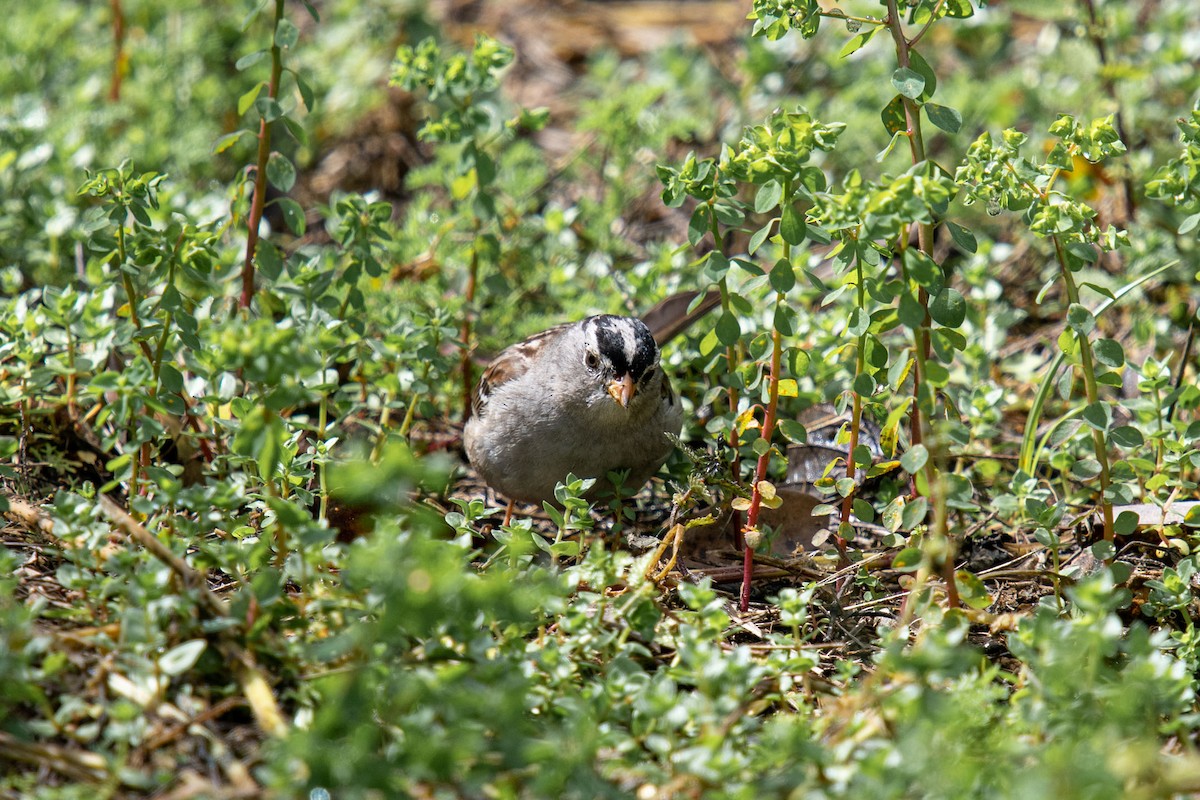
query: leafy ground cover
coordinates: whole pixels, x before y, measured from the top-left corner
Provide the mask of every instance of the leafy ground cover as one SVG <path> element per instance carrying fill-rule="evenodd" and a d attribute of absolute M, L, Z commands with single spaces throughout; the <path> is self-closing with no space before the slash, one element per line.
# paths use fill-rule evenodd
<path fill-rule="evenodd" d="M 0 559 L 0 797 L 1185 797 L 1200 792 L 1196 707 L 1199 427 L 1194 337 L 1200 194 L 1200 26 L 1188 0 L 1041 2 L 755 0 L 751 3 L 249 3 L 235 8 L 130 1 L 11 9 L 0 35 L 6 63 L 0 105 L 0 476 L 5 522 Z M 496 500 L 457 455 L 465 399 L 487 353 L 555 322 L 599 312 L 646 314 L 667 331 L 664 362 L 688 410 L 679 449 L 650 488 L 590 509 L 567 479 L 556 502 L 501 526 Z"/>

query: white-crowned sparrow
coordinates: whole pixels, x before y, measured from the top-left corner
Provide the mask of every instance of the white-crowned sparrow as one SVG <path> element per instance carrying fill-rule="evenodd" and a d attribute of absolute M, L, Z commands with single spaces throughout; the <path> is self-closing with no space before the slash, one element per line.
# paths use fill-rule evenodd
<path fill-rule="evenodd" d="M 637 491 L 664 462 L 674 446 L 666 434 L 679 434 L 682 418 L 681 406 L 661 368 L 659 348 L 646 325 L 639 319 L 602 314 L 551 328 L 503 350 L 487 367 L 475 391 L 471 416 L 464 429 L 464 446 L 471 464 L 492 488 L 511 500 L 532 501 L 554 500 L 554 486 L 569 474 L 597 480 L 588 496 L 593 498 L 612 486 L 605 474 L 615 470 L 630 470 L 624 488 Z"/>

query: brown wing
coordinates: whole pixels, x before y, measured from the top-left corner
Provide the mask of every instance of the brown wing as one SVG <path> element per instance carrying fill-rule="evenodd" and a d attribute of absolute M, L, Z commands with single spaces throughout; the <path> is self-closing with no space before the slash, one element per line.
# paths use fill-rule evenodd
<path fill-rule="evenodd" d="M 529 337 L 506 348 L 491 361 L 484 371 L 475 389 L 472 399 L 472 414 L 477 415 L 482 413 L 492 392 L 507 382 L 525 374 L 536 357 L 539 350 L 545 346 L 546 341 L 563 330 L 577 323 L 568 323 L 557 325 Z"/>

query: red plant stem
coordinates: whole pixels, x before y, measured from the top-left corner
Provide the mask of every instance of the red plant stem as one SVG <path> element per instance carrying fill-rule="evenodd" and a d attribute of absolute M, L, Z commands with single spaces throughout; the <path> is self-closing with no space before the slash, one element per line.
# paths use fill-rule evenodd
<path fill-rule="evenodd" d="M 258 149 L 251 209 L 248 221 L 248 232 L 246 250 L 242 273 L 242 288 L 240 308 L 249 308 L 254 295 L 255 259 L 261 221 L 265 205 L 266 181 L 266 169 L 270 153 L 270 125 L 264 116 L 260 121 L 258 137 Z M 272 66 L 270 81 L 267 86 L 267 96 L 272 99 L 276 98 L 282 72 L 282 52 L 275 40 L 275 31 L 283 17 L 284 0 L 275 0 L 275 12 L 271 46 Z"/>
<path fill-rule="evenodd" d="M 782 337 L 778 329 L 773 329 L 771 333 L 772 346 L 768 390 L 769 399 L 761 431 L 761 438 L 770 444 L 776 422 L 779 392 L 778 387 L 781 369 Z M 750 506 L 748 510 L 745 530 L 756 530 L 762 501 L 760 485 L 767 477 L 771 454 L 770 446 L 760 455 L 756 465 L 755 477 Z M 748 609 L 750 589 L 753 577 L 753 548 L 747 542 L 744 547 L 743 570 L 743 578 L 740 595 L 739 607 L 740 613 L 746 613 Z"/>

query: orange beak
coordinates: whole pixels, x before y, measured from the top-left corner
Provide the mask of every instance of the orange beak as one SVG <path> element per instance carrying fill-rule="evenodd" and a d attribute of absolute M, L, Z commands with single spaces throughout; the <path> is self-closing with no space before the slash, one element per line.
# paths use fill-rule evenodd
<path fill-rule="evenodd" d="M 610 382 L 607 389 L 609 395 L 620 405 L 626 409 L 636 392 L 636 387 L 632 377 L 628 374 Z"/>

